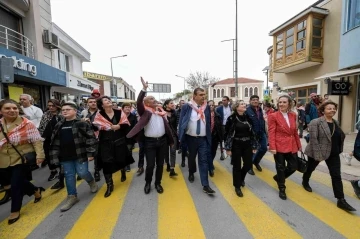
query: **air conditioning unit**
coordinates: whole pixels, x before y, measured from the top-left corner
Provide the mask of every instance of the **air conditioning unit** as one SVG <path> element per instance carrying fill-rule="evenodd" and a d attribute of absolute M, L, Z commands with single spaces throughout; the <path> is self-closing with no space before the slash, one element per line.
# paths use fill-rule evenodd
<path fill-rule="evenodd" d="M 43 40 L 44 44 L 48 46 L 48 47 L 52 49 L 57 48 L 59 48 L 59 39 L 57 35 L 53 33 L 49 30 L 44 30 L 43 35 Z"/>

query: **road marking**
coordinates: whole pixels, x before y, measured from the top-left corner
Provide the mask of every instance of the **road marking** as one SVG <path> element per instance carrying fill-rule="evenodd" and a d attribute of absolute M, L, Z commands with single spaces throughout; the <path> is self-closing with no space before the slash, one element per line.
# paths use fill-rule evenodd
<path fill-rule="evenodd" d="M 113 174 L 114 190 L 109 198 L 104 198 L 104 194 L 107 187 L 106 182 L 104 184 L 93 199 L 86 208 L 82 214 L 67 235 L 66 238 L 111 238 L 113 230 L 116 224 L 126 198 L 127 193 L 133 177 L 134 171 L 129 172 L 131 173 L 127 173 L 127 181 L 120 183 L 120 172 Z"/>
<path fill-rule="evenodd" d="M 348 213 L 336 207 L 336 202 L 332 202 L 321 196 L 319 194 L 306 192 L 302 187 L 302 186 L 290 180 L 286 180 L 286 184 L 287 188 L 286 192 L 289 200 L 290 200 L 297 204 L 304 209 L 347 238 L 358 238 L 360 234 L 360 217 L 355 214 Z M 277 185 L 273 178 L 274 173 L 267 169 L 263 168 L 263 172 L 255 174 L 257 177 L 265 182 L 272 187 L 277 190 L 273 193 L 278 193 L 277 189 L 278 189 Z"/>
<path fill-rule="evenodd" d="M 57 208 L 59 204 L 65 200 L 67 196 L 67 192 L 66 188 L 59 190 L 52 190 L 49 188 L 44 192 L 42 193 L 42 197 L 41 201 L 37 203 L 33 204 L 34 197 L 32 196 L 30 201 L 26 205 L 21 208 L 21 216 L 18 222 L 8 226 L 7 219 L 6 219 L 0 223 L 0 238 L 9 238 L 13 239 L 22 238 L 26 238 L 45 218 Z M 77 181 L 76 186 L 78 187 L 83 181 Z"/>
<path fill-rule="evenodd" d="M 254 238 L 301 238 L 301 236 L 294 230 L 277 214 L 268 206 L 246 187 L 242 189 L 244 196 L 243 198 L 239 198 L 235 193 L 232 183 L 233 181 L 232 176 L 221 164 L 214 160 L 214 165 L 216 169 L 216 174 L 211 179 L 226 200 L 228 202 Z"/>
<path fill-rule="evenodd" d="M 312 180 L 324 185 L 328 187 L 332 190 L 332 185 L 331 178 L 329 173 L 322 172 L 318 170 L 315 170 L 312 174 L 310 180 L 310 186 Z M 350 197 L 357 199 L 358 199 L 354 192 L 353 188 L 350 182 L 346 180 L 342 180 L 343 184 L 344 194 L 345 194 Z M 273 158 L 271 156 L 267 155 L 263 157 L 265 158 L 265 159 L 274 163 L 274 169 L 275 167 L 275 162 Z M 302 175 L 302 173 L 299 173 L 297 170 L 296 172 L 297 174 Z"/>
<path fill-rule="evenodd" d="M 192 198 L 180 168 L 176 164 L 176 171 L 179 175 L 176 177 L 170 178 L 168 173 L 164 173 L 162 181 L 162 185 L 164 188 L 164 193 L 158 195 L 158 238 L 197 238 L 195 239 L 206 238 Z M 158 193 L 153 188 L 151 193 Z"/>

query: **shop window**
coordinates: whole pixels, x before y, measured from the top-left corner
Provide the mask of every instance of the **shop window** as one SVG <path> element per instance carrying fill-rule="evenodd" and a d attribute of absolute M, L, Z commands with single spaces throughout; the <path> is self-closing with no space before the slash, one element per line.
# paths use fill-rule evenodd
<path fill-rule="evenodd" d="M 230 87 L 230 97 L 235 97 L 235 87 Z"/>
<path fill-rule="evenodd" d="M 248 88 L 245 88 L 245 97 L 249 97 L 249 92 Z"/>
<path fill-rule="evenodd" d="M 59 50 L 58 55 L 59 69 L 65 71 L 69 72 L 70 70 L 69 56 L 68 56 L 64 53 L 60 51 Z"/>
<path fill-rule="evenodd" d="M 312 93 L 317 93 L 317 87 L 315 86 L 310 86 L 308 87 L 293 89 L 290 90 L 295 93 L 293 95 L 297 102 L 301 102 L 305 104 L 309 102 L 310 100 L 309 95 Z"/>
<path fill-rule="evenodd" d="M 355 27 L 360 26 L 360 1 L 358 0 L 347 0 L 347 4 L 346 8 L 347 14 L 346 13 L 347 18 L 346 20 L 347 26 L 347 30 L 349 30 Z"/>
<path fill-rule="evenodd" d="M 258 87 L 254 87 L 254 95 L 258 95 Z"/>
<path fill-rule="evenodd" d="M 221 97 L 224 97 L 225 93 L 224 94 L 224 89 L 222 89 L 221 92 Z"/>

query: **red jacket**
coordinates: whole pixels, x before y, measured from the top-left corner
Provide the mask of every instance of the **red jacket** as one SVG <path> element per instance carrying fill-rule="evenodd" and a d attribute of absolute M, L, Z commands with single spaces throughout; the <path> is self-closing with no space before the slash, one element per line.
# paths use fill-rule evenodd
<path fill-rule="evenodd" d="M 275 150 L 280 153 L 294 153 L 298 152 L 301 147 L 300 139 L 298 133 L 296 123 L 296 114 L 290 111 L 288 114 L 290 124 L 290 128 L 280 110 L 269 115 L 268 116 L 268 124 L 269 146 L 269 150 Z"/>

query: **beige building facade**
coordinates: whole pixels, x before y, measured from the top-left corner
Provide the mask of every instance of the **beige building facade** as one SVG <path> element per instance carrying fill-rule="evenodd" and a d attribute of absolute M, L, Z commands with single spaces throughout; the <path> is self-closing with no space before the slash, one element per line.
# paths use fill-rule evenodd
<path fill-rule="evenodd" d="M 268 48 L 270 72 L 269 73 L 269 80 L 273 82 L 273 86 L 272 98 L 276 99 L 279 93 L 284 92 L 291 92 L 296 101 L 306 103 L 310 101 L 309 96 L 312 92 L 322 96 L 328 92 L 329 81 L 322 77 L 331 72 L 335 72 L 339 71 L 339 63 L 340 41 L 342 17 L 342 0 L 324 0 L 317 2 L 275 29 L 271 31 L 269 35 L 273 37 L 273 46 Z M 340 105 L 336 117 L 340 121 L 342 129 L 347 133 L 352 132 L 355 119 L 356 90 L 352 90 L 349 94 L 344 96 L 330 95 L 330 99 Z M 357 86 L 357 81 L 351 77 L 350 82 L 353 86 Z M 330 80 L 340 80 L 335 77 Z"/>

